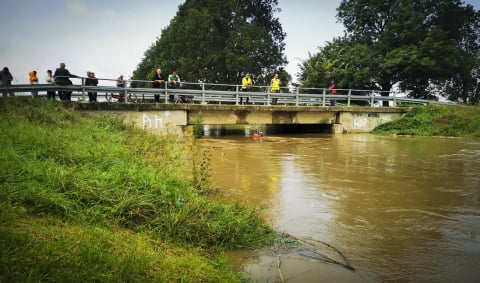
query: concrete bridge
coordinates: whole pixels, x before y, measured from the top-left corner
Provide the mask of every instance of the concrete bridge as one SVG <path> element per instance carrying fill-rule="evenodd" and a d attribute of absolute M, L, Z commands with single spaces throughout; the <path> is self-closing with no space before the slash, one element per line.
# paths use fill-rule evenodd
<path fill-rule="evenodd" d="M 334 133 L 365 133 L 384 123 L 398 119 L 411 109 L 404 107 L 351 107 L 337 106 L 333 107 L 319 106 L 244 105 L 198 104 L 130 103 L 84 103 L 72 102 L 71 106 L 76 110 L 88 115 L 97 116 L 115 117 L 121 119 L 126 124 L 157 134 L 163 134 L 168 133 L 182 135 L 191 127 L 196 124 L 208 125 L 212 127 L 228 125 L 236 125 L 240 127 L 262 127 L 270 125 L 309 125 L 327 128 L 327 132 Z"/>
<path fill-rule="evenodd" d="M 337 133 L 364 133 L 372 130 L 379 125 L 399 118 L 411 109 L 407 107 L 394 107 L 402 104 L 427 104 L 432 101 L 402 97 L 396 97 L 395 93 L 367 90 L 337 89 L 337 94 L 331 94 L 325 89 L 306 89 L 304 93 L 298 89 L 292 92 L 287 89 L 280 93 L 270 93 L 267 86 L 259 86 L 257 90 L 246 93 L 240 92 L 238 85 L 193 84 L 184 89 L 171 89 L 135 88 L 108 86 L 85 86 L 82 77 L 82 83 L 78 85 L 63 86 L 57 85 L 18 85 L 6 87 L 0 87 L 0 91 L 22 96 L 30 96 L 32 92 L 42 95 L 47 91 L 72 91 L 72 102 L 65 102 L 66 105 L 90 115 L 118 117 L 126 123 L 150 132 L 161 134 L 169 133 L 181 135 L 196 123 L 212 127 L 232 126 L 261 129 L 270 125 L 308 125 L 322 127 L 322 132 Z M 101 102 L 95 103 L 86 102 L 86 92 L 97 92 Z M 190 97 L 188 103 L 174 103 L 172 99 L 179 96 Z M 113 97 L 120 92 L 126 99 L 128 103 L 117 103 Z M 240 105 L 239 98 L 248 96 L 252 105 Z M 336 106 L 326 106 L 330 100 L 337 100 Z M 154 102 L 154 95 L 160 95 L 160 103 Z M 370 106 L 355 106 L 352 102 Z M 393 107 L 378 107 L 386 103 Z M 230 90 L 218 90 L 219 87 L 230 88 Z M 271 105 L 274 98 L 276 105 Z"/>

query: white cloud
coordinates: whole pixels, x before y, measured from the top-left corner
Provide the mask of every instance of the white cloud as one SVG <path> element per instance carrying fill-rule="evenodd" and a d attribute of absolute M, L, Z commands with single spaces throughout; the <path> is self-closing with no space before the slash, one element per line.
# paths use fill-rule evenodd
<path fill-rule="evenodd" d="M 65 9 L 67 14 L 71 14 L 75 15 L 80 14 L 80 15 L 85 14 L 88 10 L 86 2 L 81 0 L 69 0 L 65 1 Z"/>

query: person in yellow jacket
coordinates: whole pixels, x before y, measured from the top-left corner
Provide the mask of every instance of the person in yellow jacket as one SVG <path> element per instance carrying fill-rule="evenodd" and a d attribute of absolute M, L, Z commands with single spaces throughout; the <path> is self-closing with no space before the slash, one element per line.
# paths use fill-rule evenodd
<path fill-rule="evenodd" d="M 273 93 L 279 93 L 280 91 L 280 87 L 281 81 L 280 81 L 278 73 L 276 73 L 272 79 L 270 83 L 270 92 Z M 276 105 L 277 103 L 278 98 L 272 98 L 272 105 Z"/>
<path fill-rule="evenodd" d="M 247 74 L 242 78 L 242 92 L 248 92 L 250 89 L 253 83 L 249 73 L 245 73 Z M 243 102 L 243 96 L 241 96 L 240 99 L 240 104 L 244 103 Z M 247 96 L 246 96 L 246 101 L 247 105 L 249 101 L 249 97 Z"/>
<path fill-rule="evenodd" d="M 38 83 L 37 73 L 34 69 L 34 71 L 29 72 L 29 79 L 30 85 L 34 85 Z M 35 98 L 38 96 L 38 91 L 32 91 L 32 97 Z"/>

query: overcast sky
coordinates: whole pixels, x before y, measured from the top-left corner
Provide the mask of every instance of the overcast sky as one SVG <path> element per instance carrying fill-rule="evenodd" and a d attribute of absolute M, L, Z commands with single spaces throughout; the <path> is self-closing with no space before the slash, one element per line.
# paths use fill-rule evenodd
<path fill-rule="evenodd" d="M 141 60 L 145 51 L 150 47 L 176 14 L 179 5 L 186 1 L 180 0 L 51 0 L 47 1 L 29 0 L 1 0 L 0 25 L 0 67 L 8 66 L 14 77 L 14 84 L 28 83 L 28 72 L 36 69 L 40 83 L 44 83 L 47 69 L 55 70 L 62 61 L 66 64 L 71 73 L 85 77 L 86 71 L 94 71 L 98 78 L 117 78 L 121 73 L 128 79 Z M 336 21 L 336 10 L 341 0 L 279 0 L 279 7 L 282 11 L 276 15 L 279 19 L 286 34 L 286 55 L 289 61 L 287 71 L 296 79 L 296 75 L 299 71 L 298 64 L 308 57 L 308 53 L 314 53 L 328 41 L 343 34 L 343 26 Z M 479 10 L 479 0 L 465 1 L 472 4 Z"/>

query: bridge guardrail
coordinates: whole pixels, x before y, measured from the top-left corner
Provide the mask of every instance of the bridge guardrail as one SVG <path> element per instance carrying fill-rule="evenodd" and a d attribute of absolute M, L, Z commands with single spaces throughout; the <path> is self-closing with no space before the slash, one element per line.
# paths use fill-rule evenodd
<path fill-rule="evenodd" d="M 273 99 L 277 99 L 276 105 L 297 105 L 329 106 L 330 100 L 334 100 L 340 105 L 351 106 L 353 102 L 359 102 L 372 107 L 381 106 L 383 101 L 392 102 L 393 106 L 404 103 L 413 104 L 428 104 L 433 101 L 403 97 L 397 97 L 395 92 L 391 92 L 389 96 L 381 96 L 381 91 L 371 90 L 336 89 L 337 93 L 332 95 L 326 88 L 297 88 L 293 89 L 281 88 L 284 92 L 276 93 L 271 93 L 268 86 L 255 86 L 254 91 L 242 92 L 240 85 L 215 84 L 207 83 L 185 83 L 185 88 L 170 89 L 165 83 L 165 88 L 138 88 L 126 87 L 106 86 L 84 86 L 84 78 L 80 78 L 82 84 L 65 86 L 48 84 L 24 85 L 0 86 L 0 93 L 6 94 L 11 93 L 21 96 L 30 96 L 32 92 L 37 92 L 40 96 L 45 95 L 47 91 L 71 91 L 73 100 L 84 101 L 88 98 L 87 92 L 97 92 L 99 102 L 104 101 L 108 102 L 108 99 L 102 100 L 103 95 L 123 93 L 125 98 L 133 94 L 143 102 L 154 101 L 154 95 L 159 93 L 161 103 L 172 103 L 171 96 L 188 96 L 191 103 L 212 104 L 240 104 L 240 97 L 248 96 L 251 103 L 258 105 L 271 105 Z M 126 82 L 146 82 L 148 81 L 130 80 Z M 215 88 L 224 88 L 232 90 L 215 90 Z M 110 79 L 97 79 L 107 81 L 115 81 Z"/>

